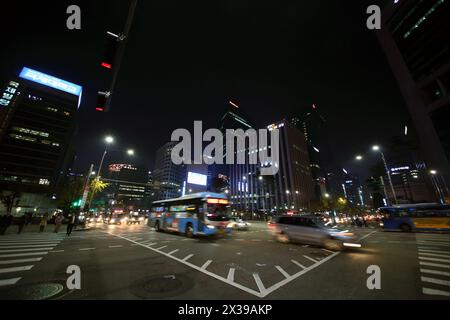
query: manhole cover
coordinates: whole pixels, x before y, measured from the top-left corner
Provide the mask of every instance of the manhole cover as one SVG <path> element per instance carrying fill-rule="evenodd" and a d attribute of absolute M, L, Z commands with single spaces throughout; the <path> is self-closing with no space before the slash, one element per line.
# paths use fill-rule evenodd
<path fill-rule="evenodd" d="M 13 300 L 19 299 L 22 300 L 44 300 L 49 299 L 59 294 L 64 290 L 64 286 L 58 283 L 46 283 L 44 284 L 40 284 L 26 285 L 12 289 L 9 293 L 8 299 Z"/>
<path fill-rule="evenodd" d="M 143 279 L 136 282 L 130 287 L 130 292 L 136 296 L 144 299 L 151 298 L 162 298 L 174 296 L 182 293 L 188 290 L 193 286 L 193 282 L 188 278 L 182 275 L 159 275 Z"/>

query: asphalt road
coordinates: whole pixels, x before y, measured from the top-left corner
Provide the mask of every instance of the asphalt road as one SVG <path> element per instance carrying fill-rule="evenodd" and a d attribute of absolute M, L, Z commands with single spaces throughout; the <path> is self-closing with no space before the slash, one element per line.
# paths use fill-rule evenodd
<path fill-rule="evenodd" d="M 95 230 L 74 232 L 69 239 L 65 234 L 39 233 L 10 234 L 0 238 L 0 299 L 221 299 L 231 300 L 244 299 L 450 299 L 450 234 L 438 234 L 386 232 L 374 229 L 359 229 L 355 230 L 364 247 L 341 252 L 333 252 L 316 247 L 298 244 L 282 244 L 274 241 L 263 223 L 254 223 L 250 231 L 239 231 L 230 236 L 216 239 L 188 239 L 181 235 L 166 233 L 157 233 L 145 225 L 123 226 L 111 226 L 101 225 Z M 81 269 L 81 290 L 68 290 L 66 283 L 68 277 L 67 268 L 74 265 Z M 367 268 L 374 265 L 380 268 L 381 289 L 370 290 L 367 286 Z"/>

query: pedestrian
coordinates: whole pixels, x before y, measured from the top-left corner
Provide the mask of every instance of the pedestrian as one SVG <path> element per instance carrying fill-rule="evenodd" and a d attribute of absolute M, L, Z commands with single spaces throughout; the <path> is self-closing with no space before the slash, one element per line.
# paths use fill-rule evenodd
<path fill-rule="evenodd" d="M 4 235 L 9 226 L 11 225 L 13 220 L 13 216 L 10 214 L 8 214 L 4 216 L 3 215 L 0 224 L 0 235 Z"/>
<path fill-rule="evenodd" d="M 40 233 L 44 232 L 44 230 L 47 225 L 48 218 L 48 214 L 44 214 L 41 219 L 40 224 Z"/>
<path fill-rule="evenodd" d="M 69 219 L 67 229 L 67 236 L 70 236 L 75 225 L 76 221 L 76 217 L 75 215 L 71 215 L 67 218 Z"/>
<path fill-rule="evenodd" d="M 22 234 L 21 233 L 26 223 L 26 214 L 25 214 L 20 217 L 19 218 L 17 222 L 18 228 L 18 234 Z"/>
<path fill-rule="evenodd" d="M 55 219 L 55 224 L 54 233 L 58 233 L 61 227 L 62 223 L 64 219 L 63 215 L 61 213 L 57 215 Z"/>
<path fill-rule="evenodd" d="M 27 214 L 26 212 L 25 218 L 26 216 L 25 222 L 25 226 L 27 226 L 31 223 L 33 214 L 32 212 L 28 212 Z"/>

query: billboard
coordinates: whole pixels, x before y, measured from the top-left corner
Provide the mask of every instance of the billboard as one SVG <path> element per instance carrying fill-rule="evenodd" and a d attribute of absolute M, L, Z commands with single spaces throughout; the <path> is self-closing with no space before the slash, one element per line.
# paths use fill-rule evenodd
<path fill-rule="evenodd" d="M 207 184 L 207 175 L 205 175 L 197 173 L 192 172 L 188 172 L 188 176 L 187 183 L 190 184 L 195 185 L 206 186 Z"/>

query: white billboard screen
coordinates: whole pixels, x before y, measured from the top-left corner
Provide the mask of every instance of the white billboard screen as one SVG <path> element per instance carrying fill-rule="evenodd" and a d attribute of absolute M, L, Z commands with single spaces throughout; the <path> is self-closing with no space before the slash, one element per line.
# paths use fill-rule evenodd
<path fill-rule="evenodd" d="M 207 185 L 207 176 L 202 174 L 192 172 L 188 172 L 188 176 L 187 183 L 189 184 L 205 186 Z"/>

